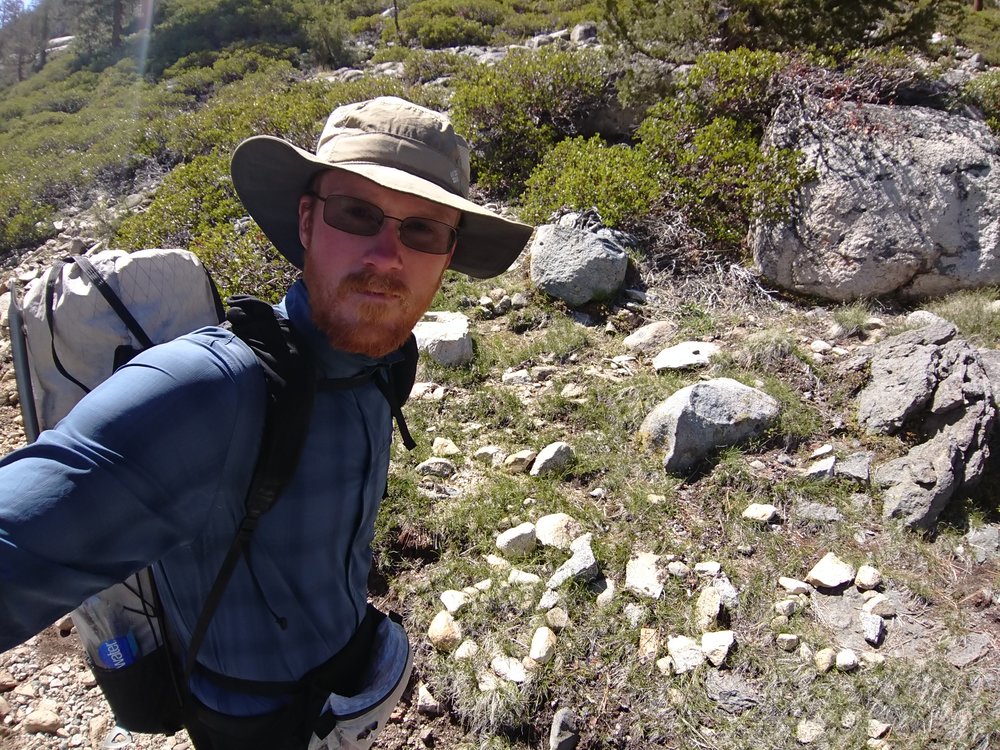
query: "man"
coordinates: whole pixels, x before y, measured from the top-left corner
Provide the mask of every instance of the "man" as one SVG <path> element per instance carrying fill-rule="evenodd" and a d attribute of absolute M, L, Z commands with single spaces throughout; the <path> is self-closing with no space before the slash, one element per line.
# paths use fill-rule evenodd
<path fill-rule="evenodd" d="M 26 639 L 89 596 L 151 563 L 169 628 L 183 653 L 240 519 L 264 428 L 265 385 L 258 359 L 244 343 L 222 328 L 209 328 L 146 351 L 89 394 L 57 427 L 0 462 L 0 648 L 6 649 Z M 448 267 L 483 279 L 503 272 L 516 258 L 530 237 L 530 227 L 503 218 L 468 200 L 468 146 L 442 115 L 397 98 L 385 97 L 334 109 L 312 154 L 268 135 L 251 138 L 237 147 L 231 166 L 234 185 L 248 211 L 283 255 L 304 273 L 275 309 L 288 320 L 325 378 L 346 378 L 387 366 L 429 305 Z M 237 566 L 197 652 L 185 722 L 198 750 L 305 748 L 312 722 L 284 689 L 340 654 L 364 623 L 374 521 L 386 485 L 392 429 L 389 404 L 371 379 L 354 388 L 318 390 L 296 473 L 274 508 L 262 517 L 243 563 Z"/>

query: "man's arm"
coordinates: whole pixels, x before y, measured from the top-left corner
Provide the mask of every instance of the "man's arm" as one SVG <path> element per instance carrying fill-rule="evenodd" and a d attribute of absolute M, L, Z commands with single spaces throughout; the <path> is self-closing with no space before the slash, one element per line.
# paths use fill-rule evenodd
<path fill-rule="evenodd" d="M 246 490 L 263 427 L 264 380 L 253 354 L 228 332 L 210 329 L 145 352 L 82 400 L 67 417 L 32 444 L 0 460 L 0 651 L 20 643 L 91 595 L 163 556 L 166 552 L 195 538 L 220 496 Z"/>

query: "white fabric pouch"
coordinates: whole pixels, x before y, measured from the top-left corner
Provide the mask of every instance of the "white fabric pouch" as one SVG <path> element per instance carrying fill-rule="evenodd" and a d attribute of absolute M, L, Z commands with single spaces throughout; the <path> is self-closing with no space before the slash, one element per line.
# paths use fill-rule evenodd
<path fill-rule="evenodd" d="M 378 734 L 382 731 L 406 687 L 412 668 L 412 653 L 405 631 L 401 625 L 386 616 L 377 627 L 370 659 L 366 668 L 361 691 L 350 697 L 331 693 L 324 704 L 314 732 L 307 750 L 370 750 Z"/>

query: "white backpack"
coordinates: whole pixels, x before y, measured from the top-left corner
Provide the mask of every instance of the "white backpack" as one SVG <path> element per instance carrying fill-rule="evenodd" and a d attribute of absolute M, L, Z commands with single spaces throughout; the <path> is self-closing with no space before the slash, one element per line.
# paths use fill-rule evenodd
<path fill-rule="evenodd" d="M 177 249 L 149 249 L 132 253 L 110 250 L 87 256 L 78 256 L 55 264 L 28 284 L 21 300 L 13 288 L 10 321 L 12 345 L 26 435 L 32 441 L 40 431 L 56 425 L 84 395 L 109 377 L 115 369 L 140 351 L 205 326 L 218 324 L 223 318 L 223 307 L 208 274 L 194 253 Z"/>

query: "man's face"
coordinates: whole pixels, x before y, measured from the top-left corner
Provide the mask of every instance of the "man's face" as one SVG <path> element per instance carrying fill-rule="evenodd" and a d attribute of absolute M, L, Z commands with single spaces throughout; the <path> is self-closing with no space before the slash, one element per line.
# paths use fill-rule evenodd
<path fill-rule="evenodd" d="M 304 279 L 309 292 L 314 322 L 335 348 L 378 358 L 393 351 L 403 344 L 413 327 L 430 305 L 454 250 L 445 255 L 428 254 L 407 247 L 399 240 L 399 221 L 386 217 L 377 235 L 365 236 L 348 233 L 327 225 L 323 218 L 324 202 L 306 194 L 299 203 L 299 236 L 304 248 Z M 379 207 L 386 215 L 400 218 L 419 217 L 458 226 L 460 211 L 424 199 L 385 188 L 352 173 L 329 171 L 313 187 L 319 196 L 344 195 L 365 200 Z"/>

